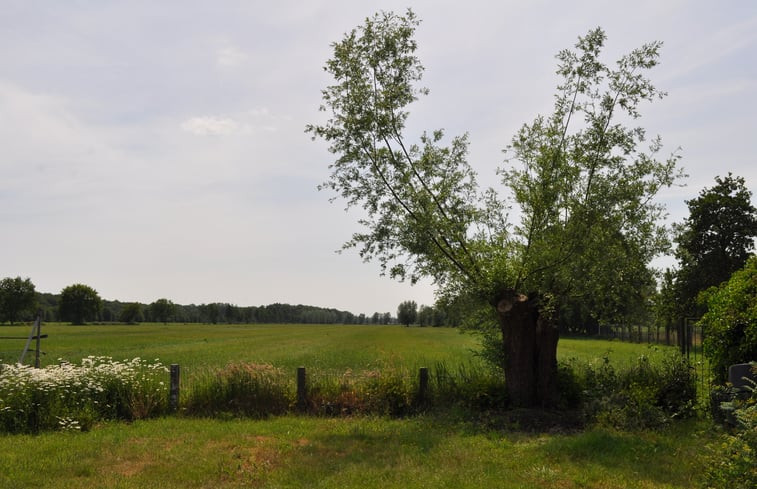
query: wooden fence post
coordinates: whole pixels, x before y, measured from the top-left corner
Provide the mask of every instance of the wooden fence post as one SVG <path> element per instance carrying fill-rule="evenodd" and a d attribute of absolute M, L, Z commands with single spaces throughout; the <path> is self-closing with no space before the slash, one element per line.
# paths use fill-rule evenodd
<path fill-rule="evenodd" d="M 180 366 L 177 364 L 170 364 L 170 386 L 169 409 L 173 412 L 178 411 L 179 405 L 180 381 Z"/>
<path fill-rule="evenodd" d="M 420 404 L 425 404 L 427 400 L 428 392 L 428 386 L 429 376 L 427 367 L 421 367 L 419 374 L 419 400 Z"/>
<path fill-rule="evenodd" d="M 300 409 L 305 409 L 307 402 L 306 370 L 304 366 L 302 367 L 298 367 L 297 372 L 297 404 Z"/>
<path fill-rule="evenodd" d="M 40 357 L 41 351 L 40 353 L 42 335 L 41 334 L 41 312 L 38 313 L 36 320 L 36 340 L 35 363 L 35 368 L 40 369 Z"/>

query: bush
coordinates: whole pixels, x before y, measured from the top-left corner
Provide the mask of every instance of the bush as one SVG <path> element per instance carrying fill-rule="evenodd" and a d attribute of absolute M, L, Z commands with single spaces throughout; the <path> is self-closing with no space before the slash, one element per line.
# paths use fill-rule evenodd
<path fill-rule="evenodd" d="M 757 360 L 757 257 L 752 256 L 743 269 L 734 273 L 730 279 L 716 289 L 712 289 L 705 294 L 708 311 L 700 321 L 708 327 L 704 343 L 704 354 L 709 358 L 714 378 L 717 383 L 725 383 L 729 366 L 735 364 Z"/>
<path fill-rule="evenodd" d="M 606 356 L 598 364 L 594 363 L 572 366 L 578 383 L 583 389 L 581 397 L 584 416 L 587 421 L 592 421 L 622 429 L 639 429 L 655 427 L 665 424 L 676 418 L 689 416 L 693 414 L 696 401 L 696 384 L 694 371 L 683 357 L 677 354 L 671 354 L 658 364 L 652 364 L 646 356 L 641 356 L 628 369 L 617 371 Z"/>
<path fill-rule="evenodd" d="M 732 412 L 736 425 L 735 429 L 723 435 L 717 445 L 711 446 L 706 475 L 705 484 L 708 488 L 749 489 L 757 487 L 757 384 L 749 388 L 750 394 L 748 398 L 741 400 L 737 399 L 723 403 L 724 410 Z"/>
<path fill-rule="evenodd" d="M 88 429 L 98 420 L 117 419 L 134 420 L 156 415 L 167 411 L 168 389 L 162 379 L 168 369 L 157 361 L 150 363 L 138 358 L 128 361 L 118 362 L 109 357 L 89 357 L 82 360 L 81 366 L 65 362 L 42 369 L 35 369 L 21 364 L 0 366 L 0 430 L 13 433 L 60 429 Z"/>

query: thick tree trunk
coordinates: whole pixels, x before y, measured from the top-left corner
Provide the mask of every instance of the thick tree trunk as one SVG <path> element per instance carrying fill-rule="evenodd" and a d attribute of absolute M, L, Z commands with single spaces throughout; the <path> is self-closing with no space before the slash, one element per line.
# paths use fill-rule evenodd
<path fill-rule="evenodd" d="M 556 403 L 557 393 L 557 369 L 556 354 L 559 332 L 553 320 L 540 312 L 538 300 L 512 291 L 505 291 L 496 299 L 495 304 L 502 333 L 505 362 L 506 389 L 511 403 L 514 407 L 546 407 Z"/>

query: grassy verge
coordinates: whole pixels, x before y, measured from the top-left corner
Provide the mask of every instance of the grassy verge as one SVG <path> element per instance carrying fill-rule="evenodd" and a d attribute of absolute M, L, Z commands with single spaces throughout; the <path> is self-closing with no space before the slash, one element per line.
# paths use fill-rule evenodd
<path fill-rule="evenodd" d="M 696 422 L 679 423 L 662 431 L 625 433 L 600 428 L 572 434 L 505 432 L 448 417 L 425 416 L 398 420 L 368 417 L 340 419 L 307 418 L 290 416 L 261 421 L 227 421 L 166 418 L 128 424 L 105 424 L 88 433 L 48 433 L 36 436 L 0 436 L 0 487 L 10 489 L 31 487 L 48 488 L 240 488 L 244 487 L 377 488 L 476 488 L 487 487 L 510 488 L 532 487 L 587 488 L 671 488 L 695 486 L 702 472 L 701 446 L 711 436 Z"/>

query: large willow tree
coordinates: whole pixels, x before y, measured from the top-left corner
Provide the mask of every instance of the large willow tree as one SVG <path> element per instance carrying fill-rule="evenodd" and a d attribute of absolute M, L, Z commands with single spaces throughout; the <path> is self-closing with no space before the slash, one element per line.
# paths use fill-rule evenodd
<path fill-rule="evenodd" d="M 507 148 L 506 166 L 499 171 L 502 189 L 480 189 L 468 160 L 468 135 L 446 139 L 441 129 L 422 135 L 416 143 L 406 140 L 408 105 L 429 91 L 419 85 L 424 69 L 416 54 L 414 34 L 419 22 L 410 9 L 403 15 L 384 12 L 374 15 L 333 45 L 333 57 L 324 65 L 334 82 L 322 91 L 327 122 L 306 127 L 313 137 L 327 141 L 336 158 L 324 187 L 332 190 L 350 206 L 362 208 L 362 228 L 343 246 L 356 248 L 365 260 L 378 260 L 384 272 L 397 280 L 431 278 L 442 293 L 487 306 L 496 320 L 509 398 L 517 406 L 549 405 L 555 398 L 556 351 L 561 304 L 589 299 L 611 315 L 654 256 L 667 245 L 664 230 L 657 224 L 663 209 L 652 201 L 656 193 L 676 180 L 676 157 L 655 159 L 662 146 L 657 138 L 645 146 L 645 130 L 624 125 L 640 117 L 639 104 L 664 96 L 644 75 L 658 63 L 659 43 L 649 43 L 621 58 L 613 68 L 598 60 L 606 35 L 599 28 L 580 38 L 574 49 L 557 54 L 559 78 L 553 113 L 523 126 Z M 518 223 L 508 223 L 508 212 L 518 217 Z"/>

